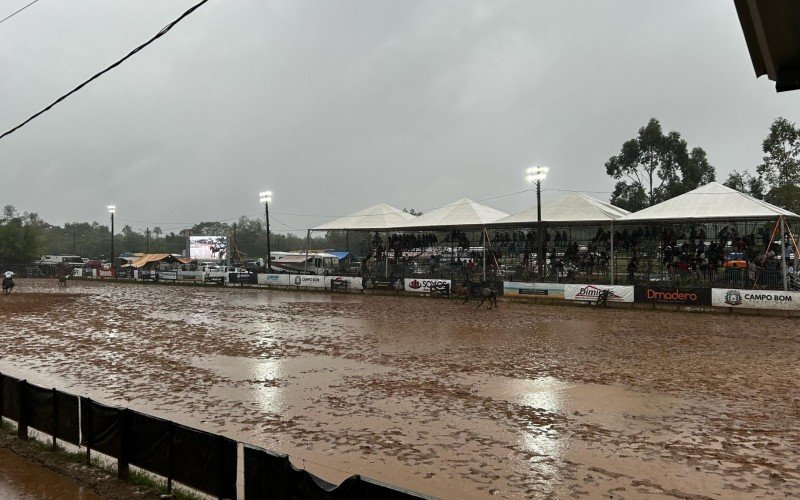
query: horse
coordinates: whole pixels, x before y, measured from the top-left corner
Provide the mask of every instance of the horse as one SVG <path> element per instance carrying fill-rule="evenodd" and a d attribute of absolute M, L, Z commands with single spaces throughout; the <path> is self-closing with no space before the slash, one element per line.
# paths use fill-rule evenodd
<path fill-rule="evenodd" d="M 490 288 L 483 283 L 479 283 L 465 282 L 462 287 L 458 287 L 454 288 L 453 293 L 456 297 L 464 297 L 463 303 L 466 303 L 470 298 L 480 299 L 480 301 L 476 308 L 480 308 L 487 299 L 489 300 L 489 309 L 491 309 L 498 306 L 497 301 L 497 295 L 496 291 Z"/>
<path fill-rule="evenodd" d="M 62 287 L 66 287 L 67 285 L 67 280 L 69 277 L 69 275 L 60 275 L 58 279 L 58 285 Z"/>
<path fill-rule="evenodd" d="M 14 286 L 14 283 L 12 278 L 3 278 L 2 283 L 2 288 L 5 295 L 10 294 Z"/>

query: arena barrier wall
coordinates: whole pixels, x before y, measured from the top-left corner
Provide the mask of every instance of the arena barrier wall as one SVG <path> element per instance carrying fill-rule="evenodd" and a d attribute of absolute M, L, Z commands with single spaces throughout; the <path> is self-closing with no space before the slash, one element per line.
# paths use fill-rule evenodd
<path fill-rule="evenodd" d="M 536 298 L 554 298 L 563 299 L 565 285 L 557 283 L 541 283 L 519 282 L 505 282 L 503 285 L 505 295 L 513 297 Z"/>
<path fill-rule="evenodd" d="M 27 439 L 29 426 L 52 436 L 54 448 L 57 438 L 75 445 L 86 446 L 88 463 L 94 450 L 117 460 L 119 478 L 127 478 L 130 464 L 167 479 L 167 490 L 172 491 L 173 480 L 199 491 L 220 498 L 237 498 L 238 442 L 223 436 L 195 429 L 128 409 L 106 405 L 90 399 L 40 387 L 23 380 L 0 373 L 0 416 L 18 422 L 18 437 Z M 317 500 L 373 498 L 399 499 L 427 497 L 355 475 L 335 486 L 305 471 L 294 468 L 286 456 L 244 444 L 244 487 L 246 499 L 273 498 L 299 500 Z"/>
<path fill-rule="evenodd" d="M 566 284 L 564 287 L 564 298 L 568 300 L 591 301 L 596 301 L 603 290 L 609 290 L 608 302 L 634 302 L 634 286 L 577 284 Z"/>
<path fill-rule="evenodd" d="M 712 298 L 712 305 L 716 307 L 781 310 L 794 311 L 800 311 L 800 292 L 768 290 L 750 290 L 719 288 L 715 288 L 711 290 Z"/>
<path fill-rule="evenodd" d="M 685 305 L 711 306 L 712 299 L 711 288 L 693 288 L 685 287 L 673 288 L 660 286 L 642 285 L 634 285 L 634 301 L 638 303 L 664 304 Z"/>
<path fill-rule="evenodd" d="M 399 500 L 414 498 L 421 498 L 418 494 L 391 486 L 357 475 L 351 476 L 338 485 L 331 484 L 306 471 L 293 467 L 287 455 L 282 455 L 250 445 L 244 445 L 244 466 L 245 476 L 252 479 L 245 482 L 245 500 L 269 498 L 277 500 L 326 500 L 365 499 Z M 277 489 L 274 485 L 281 485 Z"/>

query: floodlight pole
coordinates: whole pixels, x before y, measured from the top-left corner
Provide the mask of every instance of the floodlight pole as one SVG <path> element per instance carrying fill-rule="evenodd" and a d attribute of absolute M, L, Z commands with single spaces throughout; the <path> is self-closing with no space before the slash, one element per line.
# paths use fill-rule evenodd
<path fill-rule="evenodd" d="M 114 277 L 117 278 L 117 269 L 115 256 L 114 243 L 114 216 L 116 209 L 115 205 L 108 205 L 107 208 L 110 215 L 111 230 L 110 228 L 111 236 L 111 265 L 114 270 Z"/>
<path fill-rule="evenodd" d="M 267 255 L 267 269 L 270 274 L 272 272 L 271 263 L 271 252 L 270 231 L 269 216 L 268 203 L 266 202 L 264 203 L 265 209 L 266 229 L 267 233 L 266 243 Z"/>
<path fill-rule="evenodd" d="M 541 180 L 537 180 L 536 183 L 537 207 L 537 216 L 538 238 L 539 245 L 538 258 L 538 267 L 539 281 L 544 282 L 543 269 L 543 265 L 545 257 L 543 253 L 544 251 L 544 245 L 541 218 Z"/>
<path fill-rule="evenodd" d="M 269 220 L 269 212 L 268 208 L 269 204 L 272 200 L 272 191 L 266 191 L 259 193 L 259 201 L 264 204 L 265 209 L 266 231 L 266 240 L 267 262 L 267 272 L 270 273 L 272 272 L 271 261 L 271 249 L 270 242 L 271 238 Z"/>

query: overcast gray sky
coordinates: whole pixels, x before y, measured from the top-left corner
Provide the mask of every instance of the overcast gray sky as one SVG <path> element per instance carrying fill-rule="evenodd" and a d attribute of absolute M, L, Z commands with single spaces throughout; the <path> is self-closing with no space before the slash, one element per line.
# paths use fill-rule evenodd
<path fill-rule="evenodd" d="M 380 202 L 424 211 L 467 196 L 512 213 L 536 204 L 534 192 L 503 196 L 527 189 L 523 172 L 530 165 L 548 165 L 551 171 L 544 188 L 583 191 L 607 201 L 613 186 L 602 165 L 653 116 L 668 130 L 678 130 L 691 147 L 704 147 L 722 182 L 733 169 L 754 169 L 761 159 L 761 142 L 777 115 L 800 123 L 800 91 L 777 94 L 771 81 L 755 78 L 733 3 L 729 0 L 627 1 L 304 1 L 211 0 L 148 48 L 0 143 L 2 203 L 40 214 L 47 222 L 107 221 L 106 204 L 117 204 L 117 223 L 177 230 L 196 222 L 262 214 L 257 192 L 268 188 L 275 192 L 271 210 L 274 230 L 305 229 Z M 196 1 L 42 0 L 0 25 L 0 129 L 6 131 L 155 34 Z M 0 0 L 1 19 L 30 0 Z M 563 193 L 548 189 L 544 201 Z"/>

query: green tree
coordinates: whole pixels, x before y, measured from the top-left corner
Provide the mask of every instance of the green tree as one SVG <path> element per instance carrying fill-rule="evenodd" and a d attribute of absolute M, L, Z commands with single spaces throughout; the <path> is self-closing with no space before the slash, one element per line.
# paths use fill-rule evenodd
<path fill-rule="evenodd" d="M 746 170 L 739 172 L 734 170 L 728 177 L 724 184 L 726 186 L 739 191 L 750 195 L 759 199 L 764 199 L 764 185 L 763 180 L 759 177 L 753 176 Z"/>
<path fill-rule="evenodd" d="M 33 214 L 19 215 L 12 205 L 6 205 L 3 211 L 3 216 L 0 220 L 0 262 L 7 263 L 32 263 L 39 257 L 39 242 L 36 226 L 31 223 L 32 219 L 39 219 Z"/>
<path fill-rule="evenodd" d="M 697 146 L 689 153 L 686 141 L 674 130 L 664 135 L 660 122 L 652 117 L 647 124 L 639 129 L 637 136 L 623 143 L 620 153 L 612 157 L 605 163 L 606 173 L 618 181 L 612 194 L 611 203 L 631 211 L 636 211 L 686 192 L 715 179 L 715 168 L 708 163 L 706 152 Z"/>
<path fill-rule="evenodd" d="M 800 167 L 800 128 L 785 118 L 779 117 L 771 124 L 769 133 L 762 143 L 763 157 L 763 163 L 755 169 L 762 180 L 766 188 L 765 200 L 776 205 L 794 212 L 800 212 Z"/>

